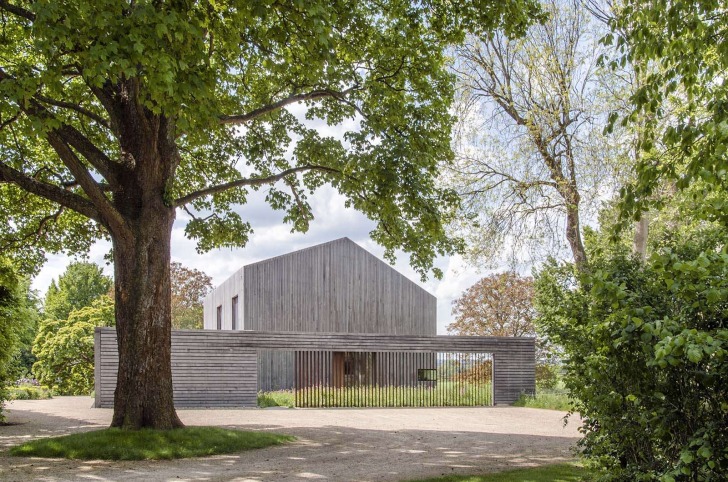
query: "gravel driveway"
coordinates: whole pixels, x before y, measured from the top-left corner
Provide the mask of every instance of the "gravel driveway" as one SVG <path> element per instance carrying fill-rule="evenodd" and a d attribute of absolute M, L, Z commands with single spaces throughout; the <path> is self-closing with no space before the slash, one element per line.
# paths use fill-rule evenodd
<path fill-rule="evenodd" d="M 556 463 L 573 459 L 572 448 L 578 437 L 575 420 L 563 427 L 563 412 L 513 407 L 390 409 L 304 409 L 178 410 L 182 421 L 188 425 L 208 425 L 285 433 L 296 436 L 298 440 L 287 445 L 228 455 L 170 461 L 143 461 L 129 462 L 83 461 L 11 457 L 3 450 L 11 445 L 35 438 L 101 428 L 110 424 L 111 410 L 90 408 L 94 400 L 88 397 L 58 397 L 50 400 L 15 401 L 8 404 L 8 426 L 0 426 L 0 480 L 37 480 L 50 481 L 73 480 L 142 480 L 146 481 L 187 480 L 283 481 L 302 480 L 363 481 L 397 481 L 448 474 L 473 474 L 500 471 L 508 468 Z"/>

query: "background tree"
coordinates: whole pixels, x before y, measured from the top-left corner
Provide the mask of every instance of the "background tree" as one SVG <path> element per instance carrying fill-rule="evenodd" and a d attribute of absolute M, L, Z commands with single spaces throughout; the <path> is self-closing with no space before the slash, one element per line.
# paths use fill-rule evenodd
<path fill-rule="evenodd" d="M 553 364 L 555 351 L 546 338 L 537 333 L 534 322 L 536 315 L 534 304 L 535 291 L 533 278 L 520 276 L 513 271 L 489 275 L 481 279 L 463 293 L 460 298 L 453 301 L 452 313 L 455 317 L 455 321 L 447 326 L 448 333 L 470 336 L 517 336 L 536 337 L 536 380 L 539 388 L 553 388 L 557 380 L 557 370 Z"/>
<path fill-rule="evenodd" d="M 523 38 L 512 39 L 501 33 L 469 37 L 456 51 L 455 70 L 460 91 L 458 110 L 461 121 L 456 143 L 456 163 L 446 171 L 445 179 L 463 198 L 463 216 L 455 227 L 466 235 L 471 259 L 477 262 L 490 261 L 508 244 L 517 258 L 523 256 L 523 250 L 530 250 L 537 257 L 556 252 L 566 239 L 573 259 L 579 267 L 586 263 L 581 230 L 583 211 L 593 212 L 600 201 L 617 189 L 619 161 L 624 149 L 622 145 L 608 142 L 603 134 L 611 108 L 605 100 L 604 79 L 596 63 L 603 49 L 599 44 L 599 29 L 606 33 L 603 24 L 594 21 L 581 2 L 576 0 L 546 0 L 541 5 L 551 15 L 546 22 L 532 26 Z M 611 75 L 610 84 L 622 80 Z"/>
<path fill-rule="evenodd" d="M 203 301 L 205 297 L 212 289 L 212 279 L 202 271 L 184 267 L 180 262 L 171 262 L 171 315 L 173 327 L 179 329 L 203 329 Z"/>
<path fill-rule="evenodd" d="M 35 323 L 36 312 L 28 304 L 28 283 L 19 275 L 10 261 L 0 256 L 0 421 L 5 420 L 2 411 L 4 402 L 7 398 L 7 386 L 16 380 L 17 360 L 23 346 L 23 339 Z"/>
<path fill-rule="evenodd" d="M 89 306 L 100 296 L 109 293 L 113 285 L 113 280 L 108 276 L 104 275 L 101 267 L 93 263 L 85 262 L 75 262 L 68 265 L 63 274 L 59 276 L 57 284 L 53 279 L 46 293 L 44 305 L 44 315 L 48 318 L 62 320 L 67 319 L 72 311 Z"/>
<path fill-rule="evenodd" d="M 32 370 L 40 383 L 51 388 L 60 395 L 88 395 L 94 390 L 94 329 L 98 326 L 114 326 L 114 302 L 108 295 L 101 295 L 89 306 L 73 310 L 65 320 L 50 318 L 41 322 L 32 349 L 37 359 Z"/>
<path fill-rule="evenodd" d="M 479 336 L 536 336 L 533 321 L 535 314 L 533 303 L 534 290 L 533 279 L 529 277 L 522 277 L 514 272 L 505 272 L 484 277 L 464 292 L 461 297 L 453 301 L 452 313 L 456 320 L 447 327 L 448 332 L 462 335 Z"/>
<path fill-rule="evenodd" d="M 22 252 L 25 261 L 37 263 L 43 256 L 26 248 L 34 240 L 49 250 L 81 250 L 100 237 L 111 237 L 113 249 L 119 368 L 112 425 L 130 428 L 182 426 L 172 406 L 170 240 L 176 209 L 186 209 L 192 218 L 185 233 L 198 241 L 199 250 L 245 245 L 252 228 L 232 207 L 245 203 L 250 189 L 268 188 L 266 202 L 283 211 L 295 231 L 305 231 L 313 217 L 306 196 L 328 182 L 347 199 L 346 203 L 377 222 L 371 237 L 384 246 L 391 261 L 396 247 L 410 253 L 412 265 L 425 275 L 437 254 L 452 253 L 455 247 L 443 229 L 443 214 L 458 203 L 454 194 L 437 188 L 434 181 L 440 163 L 451 158 L 450 140 L 452 80 L 445 68 L 445 49 L 468 29 L 484 32 L 500 27 L 510 34 L 520 34 L 539 9 L 531 0 L 458 2 L 356 1 L 257 4 L 238 1 L 198 2 L 0 0 L 0 47 L 0 247 Z M 352 119 L 354 126 L 337 139 L 319 134 L 314 119 L 333 126 Z"/>

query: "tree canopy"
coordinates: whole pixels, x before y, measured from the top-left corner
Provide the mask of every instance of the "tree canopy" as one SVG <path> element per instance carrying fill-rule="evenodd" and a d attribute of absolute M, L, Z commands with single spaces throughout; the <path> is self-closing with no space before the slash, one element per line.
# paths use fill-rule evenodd
<path fill-rule="evenodd" d="M 184 229 L 201 250 L 245 245 L 253 228 L 234 207 L 245 203 L 251 190 L 266 188 L 266 203 L 281 211 L 294 231 L 306 231 L 313 215 L 306 197 L 327 182 L 346 198 L 346 203 L 376 221 L 371 237 L 383 246 L 390 261 L 397 247 L 411 254 L 410 264 L 424 276 L 432 267 L 435 256 L 457 251 L 462 245 L 447 236 L 443 225 L 458 201 L 454 193 L 435 185 L 439 163 L 450 161 L 452 78 L 446 68 L 446 50 L 469 30 L 484 32 L 499 28 L 516 36 L 542 14 L 533 0 L 447 2 L 373 1 L 247 2 L 236 0 L 209 2 L 0 0 L 3 25 L 0 35 L 0 245 L 31 269 L 43 258 L 43 252 L 29 247 L 34 240 L 50 251 L 81 251 L 97 238 L 110 237 L 113 247 L 117 331 L 120 357 L 112 426 L 169 428 L 182 425 L 173 408 L 170 341 L 171 319 L 170 242 L 177 209 L 184 209 L 191 218 Z M 340 136 L 327 135 L 323 126 L 342 126 Z"/>
<path fill-rule="evenodd" d="M 180 329 L 203 329 L 203 301 L 205 297 L 212 289 L 212 279 L 202 271 L 185 267 L 180 262 L 171 262 L 171 278 L 172 300 L 171 314 L 173 327 Z"/>
<path fill-rule="evenodd" d="M 44 315 L 48 318 L 61 320 L 67 319 L 71 311 L 90 306 L 94 300 L 103 295 L 109 293 L 113 285 L 113 280 L 108 276 L 104 275 L 101 267 L 93 263 L 85 262 L 74 262 L 69 265 L 59 277 L 57 282 L 53 279 L 46 293 L 44 305 Z"/>
<path fill-rule="evenodd" d="M 438 226 L 441 208 L 456 203 L 453 194 L 436 189 L 431 179 L 439 161 L 449 159 L 451 78 L 444 68 L 443 46 L 459 36 L 467 24 L 485 30 L 499 26 L 512 33 L 522 31 L 538 8 L 527 0 L 483 4 L 466 2 L 452 12 L 447 3 L 375 2 L 237 3 L 77 1 L 1 2 L 4 24 L 0 53 L 0 143 L 4 152 L 0 170 L 3 205 L 0 238 L 28 261 L 37 261 L 42 252 L 31 250 L 29 240 L 41 241 L 46 250 L 78 252 L 100 237 L 127 229 L 120 200 L 132 207 L 135 193 L 123 187 L 146 168 L 140 150 L 156 142 L 141 130 L 150 128 L 171 143 L 165 165 L 157 168 L 166 206 L 184 208 L 194 217 L 185 230 L 203 252 L 218 247 L 245 246 L 253 227 L 234 210 L 235 205 L 245 203 L 250 190 L 281 181 L 281 188 L 270 188 L 266 199 L 274 208 L 284 210 L 293 230 L 306 231 L 312 215 L 306 196 L 328 181 L 347 197 L 347 203 L 379 222 L 373 237 L 385 246 L 390 257 L 397 246 L 412 253 L 414 267 L 426 272 L 434 256 L 452 249 Z M 356 125 L 340 138 L 321 135 L 308 119 L 334 125 L 353 118 Z M 137 114 L 145 116 L 150 124 L 138 125 Z M 126 112 L 118 102 L 130 99 Z"/>

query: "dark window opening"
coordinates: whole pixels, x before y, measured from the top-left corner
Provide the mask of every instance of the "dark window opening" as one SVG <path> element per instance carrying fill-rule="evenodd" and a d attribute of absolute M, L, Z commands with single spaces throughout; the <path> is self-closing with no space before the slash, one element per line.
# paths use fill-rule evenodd
<path fill-rule="evenodd" d="M 418 369 L 417 374 L 417 381 L 429 382 L 430 381 L 437 381 L 437 369 Z"/>
<path fill-rule="evenodd" d="M 237 295 L 232 298 L 232 330 L 237 330 L 238 328 L 238 297 Z"/>
<path fill-rule="evenodd" d="M 221 305 L 217 307 L 216 315 L 217 317 L 216 321 L 217 325 L 217 330 L 222 330 L 222 307 Z"/>

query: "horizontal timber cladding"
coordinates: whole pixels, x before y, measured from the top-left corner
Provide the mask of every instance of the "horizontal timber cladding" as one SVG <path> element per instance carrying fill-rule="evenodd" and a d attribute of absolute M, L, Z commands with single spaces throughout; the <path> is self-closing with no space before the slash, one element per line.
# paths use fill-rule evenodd
<path fill-rule="evenodd" d="M 175 402 L 178 407 L 197 406 L 255 406 L 257 390 L 275 386 L 280 383 L 294 384 L 293 372 L 295 352 L 360 352 L 380 353 L 387 352 L 410 353 L 490 353 L 493 360 L 493 404 L 511 404 L 523 393 L 533 393 L 535 389 L 535 338 L 448 336 L 333 333 L 189 330 L 173 330 L 172 343 L 173 381 L 175 385 Z M 114 328 L 96 328 L 96 384 L 97 406 L 108 407 L 113 405 L 113 393 L 116 383 L 117 357 L 116 334 Z M 266 378 L 258 379 L 258 373 L 264 373 Z M 263 368 L 255 361 L 260 358 Z"/>
<path fill-rule="evenodd" d="M 186 332 L 172 331 L 172 371 L 175 406 L 182 408 L 205 407 L 253 407 L 257 405 L 257 355 L 255 350 L 229 346 L 218 346 L 213 349 L 207 344 L 179 342 L 180 334 Z M 113 408 L 118 366 L 118 357 L 116 333 L 113 328 L 97 329 L 95 333 L 95 407 Z"/>

